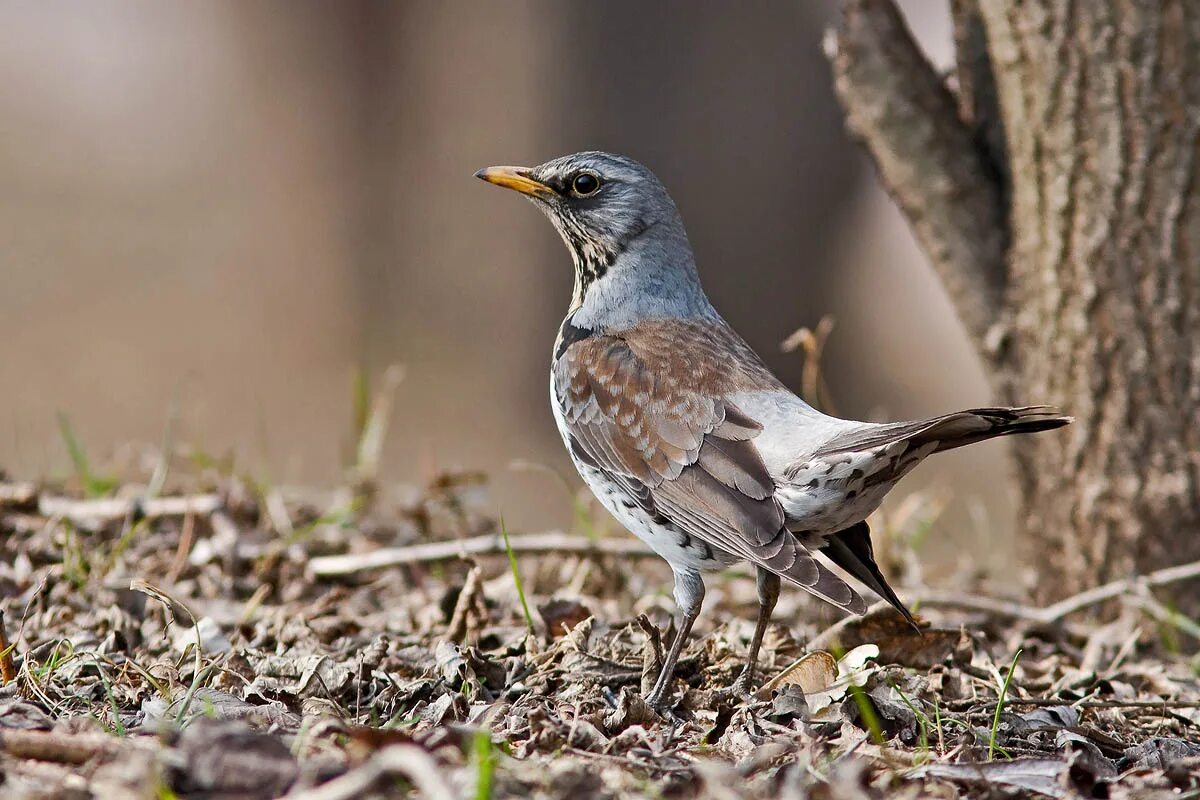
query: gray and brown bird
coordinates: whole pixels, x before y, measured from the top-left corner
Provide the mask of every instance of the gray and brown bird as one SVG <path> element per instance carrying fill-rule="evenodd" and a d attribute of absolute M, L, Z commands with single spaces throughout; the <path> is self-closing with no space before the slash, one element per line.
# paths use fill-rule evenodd
<path fill-rule="evenodd" d="M 876 565 L 866 520 L 899 479 L 929 454 L 1000 436 L 1049 430 L 1071 421 L 1049 406 L 973 409 L 916 421 L 877 424 L 839 419 L 817 411 L 781 383 L 745 341 L 720 316 L 703 292 L 681 217 L 662 183 L 644 166 L 626 157 L 585 151 L 530 168 L 492 167 L 478 171 L 477 178 L 525 194 L 552 221 L 570 251 L 575 273 L 573 296 L 553 349 L 549 392 L 555 420 L 580 475 L 608 511 L 666 561 L 674 572 L 678 630 L 648 701 L 660 707 L 668 697 L 675 665 L 704 599 L 703 573 L 746 560 L 755 566 L 760 610 L 746 665 L 733 689 L 748 691 L 758 652 L 784 579 L 841 608 L 862 614 L 867 606 L 858 592 L 815 556 L 821 555 L 882 597 L 910 622 L 914 620 Z"/>

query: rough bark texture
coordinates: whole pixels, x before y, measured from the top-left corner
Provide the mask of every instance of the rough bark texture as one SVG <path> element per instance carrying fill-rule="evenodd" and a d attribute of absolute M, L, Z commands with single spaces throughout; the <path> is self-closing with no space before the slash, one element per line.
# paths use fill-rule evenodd
<path fill-rule="evenodd" d="M 837 87 L 852 131 L 874 156 L 882 178 L 905 211 L 991 371 L 1002 401 L 1055 403 L 1076 416 L 1076 424 L 1061 433 L 1027 437 L 1013 443 L 1024 513 L 1020 535 L 1027 560 L 1039 568 L 1045 597 L 1061 596 L 1100 582 L 1200 557 L 1200 143 L 1200 7 L 1183 0 L 1158 4 L 1073 2 L 1066 0 L 1018 3 L 952 1 L 958 58 L 953 95 L 922 57 L 890 0 L 847 0 L 841 25 L 830 45 Z M 1194 585 L 1176 597 L 1190 611 L 1200 610 Z"/>

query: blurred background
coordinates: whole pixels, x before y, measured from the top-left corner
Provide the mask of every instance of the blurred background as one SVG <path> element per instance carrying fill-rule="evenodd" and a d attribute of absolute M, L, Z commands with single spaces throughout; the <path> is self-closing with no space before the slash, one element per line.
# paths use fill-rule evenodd
<path fill-rule="evenodd" d="M 328 484 L 341 479 L 351 423 L 353 370 L 406 366 L 385 454 L 384 479 L 419 482 L 445 468 L 477 469 L 490 475 L 496 507 L 514 530 L 564 526 L 572 518 L 569 499 L 546 474 L 509 469 L 514 458 L 548 464 L 571 475 L 546 402 L 550 348 L 571 292 L 571 264 L 553 229 L 529 204 L 470 178 L 476 168 L 497 163 L 531 164 L 584 148 L 631 154 L 655 170 L 671 190 L 687 222 L 703 279 L 716 305 L 791 386 L 798 386 L 802 358 L 778 347 L 791 332 L 830 313 L 837 320 L 824 363 L 839 413 L 873 419 L 912 417 L 990 403 L 984 378 L 941 289 L 861 152 L 845 135 L 820 42 L 836 11 L 834 2 L 764 2 L 740 6 L 687 2 L 298 2 L 291 0 L 161 3 L 148 0 L 37 3 L 0 2 L 0 270 L 0 467 L 19 477 L 65 475 L 70 465 L 56 421 L 62 411 L 96 461 L 130 442 L 156 442 L 171 408 L 177 408 L 180 438 L 280 483 Z M 1011 524 L 1002 443 L 940 455 L 901 487 L 950 498 L 936 531 L 949 554 L 1005 538 Z M 902 3 L 934 62 L 949 63 L 951 31 L 944 3 Z"/>

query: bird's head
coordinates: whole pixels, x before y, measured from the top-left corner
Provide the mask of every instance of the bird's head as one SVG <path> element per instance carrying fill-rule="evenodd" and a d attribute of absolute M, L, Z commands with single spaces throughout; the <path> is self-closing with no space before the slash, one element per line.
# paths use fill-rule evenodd
<path fill-rule="evenodd" d="M 691 250 L 676 206 L 659 179 L 648 168 L 627 157 L 592 151 L 564 156 L 534 167 L 488 167 L 475 173 L 481 180 L 523 193 L 548 216 L 560 234 L 573 258 L 576 276 L 572 309 L 578 309 L 589 296 L 597 318 L 635 318 L 643 312 L 640 305 L 653 306 L 653 314 L 686 313 L 709 308 L 696 276 Z"/>
<path fill-rule="evenodd" d="M 650 170 L 630 158 L 599 152 L 583 152 L 558 158 L 534 167 L 488 167 L 477 172 L 476 177 L 493 184 L 518 191 L 532 200 L 552 221 L 571 253 L 577 269 L 587 279 L 594 280 L 604 274 L 629 246 L 649 231 L 665 224 L 670 234 L 682 236 L 682 226 L 674 203 L 659 180 Z"/>

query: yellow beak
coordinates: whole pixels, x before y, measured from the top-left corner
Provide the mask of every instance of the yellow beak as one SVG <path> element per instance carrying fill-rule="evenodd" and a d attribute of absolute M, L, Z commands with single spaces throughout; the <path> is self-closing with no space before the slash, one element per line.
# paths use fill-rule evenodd
<path fill-rule="evenodd" d="M 517 191 L 528 196 L 546 198 L 556 197 L 557 193 L 550 187 L 529 177 L 529 168 L 504 166 L 495 166 L 482 169 L 475 173 L 475 177 L 492 184 Z"/>

